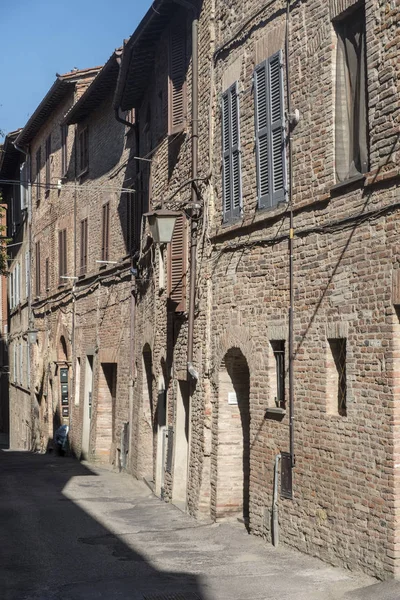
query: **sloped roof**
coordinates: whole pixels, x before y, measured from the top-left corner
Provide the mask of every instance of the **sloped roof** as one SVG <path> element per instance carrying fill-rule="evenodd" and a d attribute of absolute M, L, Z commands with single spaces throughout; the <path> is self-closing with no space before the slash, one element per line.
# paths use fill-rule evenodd
<path fill-rule="evenodd" d="M 71 108 L 65 116 L 64 123 L 68 125 L 79 122 L 86 118 L 107 96 L 111 91 L 115 90 L 117 80 L 119 71 L 119 65 L 118 60 L 122 54 L 122 47 L 115 50 L 107 62 L 101 69 L 76 103 Z"/>
<path fill-rule="evenodd" d="M 22 130 L 21 128 L 13 132 L 10 132 L 6 137 L 4 143 L 2 147 L 0 145 L 0 180 L 10 178 L 14 175 L 15 167 L 19 164 L 21 157 L 21 153 L 15 148 L 14 143 L 18 136 Z M 0 188 L 1 186 L 1 180 L 0 182 Z"/>
<path fill-rule="evenodd" d="M 73 85 L 85 78 L 88 79 L 95 77 L 101 68 L 100 66 L 88 69 L 80 70 L 75 70 L 63 75 L 58 75 L 54 83 L 34 112 L 19 135 L 16 141 L 18 145 L 23 146 L 28 144 L 36 134 L 47 119 L 64 98 Z"/>
<path fill-rule="evenodd" d="M 134 32 L 125 45 L 114 100 L 114 108 L 125 110 L 138 107 L 149 81 L 149 75 L 154 63 L 157 44 L 163 31 L 174 16 L 183 6 L 190 10 L 198 10 L 200 0 L 154 0 L 150 8 Z"/>

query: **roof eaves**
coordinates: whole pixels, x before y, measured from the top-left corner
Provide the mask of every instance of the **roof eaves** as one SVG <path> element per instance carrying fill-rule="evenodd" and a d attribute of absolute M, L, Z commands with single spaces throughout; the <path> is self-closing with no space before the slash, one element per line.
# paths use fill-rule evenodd
<path fill-rule="evenodd" d="M 70 109 L 65 116 L 63 123 L 68 125 L 79 122 L 87 116 L 93 109 L 97 107 L 110 91 L 110 86 L 117 81 L 118 71 L 118 59 L 122 53 L 122 48 L 117 48 L 99 72 L 79 99 Z"/>
<path fill-rule="evenodd" d="M 118 109 L 127 110 L 134 107 L 132 99 L 126 98 L 126 90 L 128 82 L 128 76 L 132 62 L 139 66 L 142 61 L 134 59 L 134 50 L 142 43 L 153 48 L 159 39 L 160 30 L 169 19 L 172 6 L 176 7 L 180 5 L 194 11 L 198 6 L 198 0 L 155 0 L 132 35 L 124 46 L 120 69 L 113 103 L 114 109 Z M 138 88 L 137 97 L 142 92 Z M 146 64 L 142 67 L 146 72 Z"/>
<path fill-rule="evenodd" d="M 59 104 L 63 99 L 69 89 L 86 76 L 95 76 L 102 67 L 96 67 L 83 70 L 75 70 L 69 73 L 63 75 L 59 75 L 26 124 L 17 138 L 16 144 L 20 146 L 25 146 L 31 141 L 50 114 Z"/>

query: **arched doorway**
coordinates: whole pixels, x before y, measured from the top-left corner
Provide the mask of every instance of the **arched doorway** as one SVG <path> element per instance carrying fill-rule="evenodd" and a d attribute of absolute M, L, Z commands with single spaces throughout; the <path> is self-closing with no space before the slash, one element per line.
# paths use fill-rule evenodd
<path fill-rule="evenodd" d="M 218 381 L 218 449 L 216 518 L 227 518 L 231 517 L 242 519 L 247 527 L 249 522 L 250 453 L 250 413 L 249 404 L 250 378 L 248 365 L 245 357 L 238 348 L 231 348 L 225 355 L 220 367 Z"/>
<path fill-rule="evenodd" d="M 143 347 L 142 364 L 142 406 L 140 422 L 140 440 L 141 438 L 140 450 L 142 454 L 140 469 L 141 475 L 150 481 L 153 480 L 154 459 L 153 461 L 156 427 L 154 421 L 154 414 L 153 365 L 151 347 L 147 344 Z"/>

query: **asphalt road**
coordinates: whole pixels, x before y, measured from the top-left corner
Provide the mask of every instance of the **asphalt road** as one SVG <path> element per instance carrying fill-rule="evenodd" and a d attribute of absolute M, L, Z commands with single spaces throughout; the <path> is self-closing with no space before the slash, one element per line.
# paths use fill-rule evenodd
<path fill-rule="evenodd" d="M 335 600 L 341 598 L 394 600 L 400 598 L 398 584 L 378 584 L 372 579 L 328 566 L 319 561 L 282 547 L 274 549 L 262 540 L 248 535 L 241 524 L 214 524 L 197 522 L 174 507 L 155 498 L 144 484 L 127 475 L 80 463 L 70 458 L 0 450 L 0 600 L 290 600 Z"/>

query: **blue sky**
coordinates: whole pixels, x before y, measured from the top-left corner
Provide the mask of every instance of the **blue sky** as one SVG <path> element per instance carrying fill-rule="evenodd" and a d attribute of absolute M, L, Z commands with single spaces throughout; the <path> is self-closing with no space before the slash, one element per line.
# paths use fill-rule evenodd
<path fill-rule="evenodd" d="M 7 133 L 24 125 L 54 81 L 57 73 L 65 73 L 75 68 L 86 68 L 104 64 L 116 47 L 120 46 L 124 39 L 130 36 L 151 4 L 151 0 L 58 0 L 21 0 L 11 3 L 0 0 L 2 5 L 1 12 L 0 89 L 0 129 Z"/>

